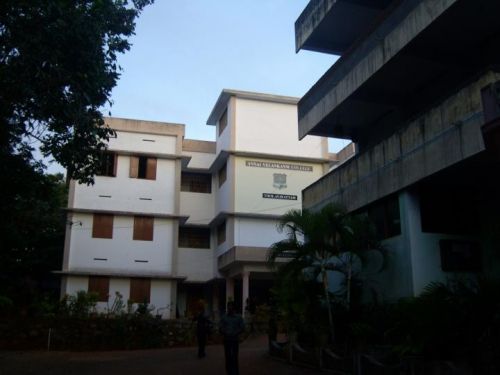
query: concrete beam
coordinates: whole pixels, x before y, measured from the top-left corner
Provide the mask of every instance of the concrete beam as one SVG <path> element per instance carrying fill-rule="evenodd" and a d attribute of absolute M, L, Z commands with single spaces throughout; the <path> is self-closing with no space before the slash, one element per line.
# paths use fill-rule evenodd
<path fill-rule="evenodd" d="M 485 150 L 481 127 L 484 123 L 481 95 L 481 89 L 491 83 L 500 79 L 500 73 L 490 71 L 457 92 L 409 123 L 401 126 L 400 130 L 368 150 L 356 155 L 303 191 L 303 206 L 308 209 L 317 210 L 331 202 L 341 202 L 351 211 L 361 208 L 375 201 L 409 186 L 437 172 L 460 162 Z"/>

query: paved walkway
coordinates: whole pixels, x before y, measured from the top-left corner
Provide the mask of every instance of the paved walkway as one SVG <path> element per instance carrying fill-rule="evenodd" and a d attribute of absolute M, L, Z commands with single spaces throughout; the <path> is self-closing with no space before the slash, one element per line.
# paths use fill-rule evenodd
<path fill-rule="evenodd" d="M 127 375 L 132 374 L 167 375 L 224 375 L 224 354 L 222 345 L 207 346 L 207 357 L 201 360 L 196 357 L 196 348 L 180 348 L 149 350 L 100 352 L 0 352 L 0 375 L 24 375 L 28 374 L 45 375 L 108 375 L 112 374 Z M 240 347 L 240 375 L 275 375 L 288 374 L 292 375 L 307 374 L 319 374 L 315 371 L 291 366 L 284 362 L 271 358 L 267 353 L 267 337 L 260 336 L 247 339 Z"/>

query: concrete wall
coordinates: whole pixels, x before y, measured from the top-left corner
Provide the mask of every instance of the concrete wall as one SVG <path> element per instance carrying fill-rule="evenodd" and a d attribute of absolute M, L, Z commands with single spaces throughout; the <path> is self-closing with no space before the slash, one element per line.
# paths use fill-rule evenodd
<path fill-rule="evenodd" d="M 305 208 L 318 209 L 330 202 L 339 201 L 343 203 L 351 210 L 360 208 L 385 196 L 409 186 L 434 173 L 455 164 L 484 150 L 484 144 L 480 127 L 483 123 L 482 107 L 480 95 L 481 88 L 500 79 L 499 73 L 489 72 L 407 124 L 402 124 L 401 129 L 372 148 L 355 156 L 304 190 L 303 195 L 303 204 Z"/>
<path fill-rule="evenodd" d="M 188 224 L 201 225 L 206 225 L 214 218 L 215 202 L 216 193 L 213 191 L 217 189 L 215 183 L 212 187 L 212 194 L 203 193 L 185 192 L 181 192 L 180 199 L 181 215 L 186 216 L 190 216 L 186 223 Z"/>
<path fill-rule="evenodd" d="M 127 131 L 117 131 L 117 138 L 110 138 L 109 143 L 108 141 L 109 150 L 122 150 L 133 153 L 145 153 L 174 154 L 176 153 L 176 147 L 177 137 L 174 135 L 170 136 L 166 135 L 146 134 L 126 132 Z"/>
<path fill-rule="evenodd" d="M 306 186 L 315 181 L 323 175 L 323 166 L 320 164 L 248 157 L 235 157 L 236 168 L 235 183 L 235 212 L 242 212 L 280 215 L 291 209 L 301 209 L 302 203 L 301 191 Z M 263 193 L 268 193 L 295 196 L 296 200 L 275 199 L 263 198 Z M 274 185 L 274 174 L 282 174 L 286 175 L 286 185 Z M 270 166 L 283 166 L 280 168 L 274 168 Z M 299 168 L 299 170 L 288 169 L 286 168 Z"/>
<path fill-rule="evenodd" d="M 218 169 L 214 174 L 214 182 L 213 186 L 215 194 L 215 214 L 218 214 L 220 212 L 234 212 L 234 183 L 235 179 L 234 172 L 234 164 L 235 162 L 233 157 L 229 157 L 227 161 L 227 167 L 226 180 L 219 188 L 219 182 Z"/>
<path fill-rule="evenodd" d="M 170 292 L 171 288 L 171 281 L 165 280 L 156 280 L 152 279 L 151 283 L 150 308 L 153 308 L 152 313 L 162 315 L 162 318 L 167 319 L 175 315 L 175 311 L 172 311 L 171 298 Z M 112 307 L 116 297 L 117 292 L 122 295 L 122 300 L 125 305 L 125 312 L 128 299 L 130 296 L 130 279 L 126 278 L 110 278 L 109 287 L 109 297 L 108 302 L 98 302 L 96 306 L 97 313 L 107 313 Z M 68 276 L 66 286 L 65 294 L 70 295 L 74 295 L 79 291 L 88 291 L 88 276 Z M 132 304 L 133 311 L 137 308 L 137 304 Z"/>
<path fill-rule="evenodd" d="M 412 4 L 404 4 L 386 18 L 382 24 L 352 52 L 337 64 L 336 69 L 332 69 L 324 75 L 321 79 L 299 104 L 299 129 L 300 137 L 307 135 L 313 128 L 364 83 L 368 80 L 421 32 L 458 0 L 423 0 L 415 6 L 416 1 L 412 1 Z"/>
<path fill-rule="evenodd" d="M 95 176 L 95 185 L 76 184 L 75 193 L 74 208 L 117 211 L 130 211 L 146 213 L 158 213 L 171 214 L 175 212 L 176 170 L 175 160 L 157 159 L 157 169 L 156 180 L 129 178 L 130 157 L 125 155 L 118 156 L 117 177 Z"/>
<path fill-rule="evenodd" d="M 235 149 L 239 151 L 247 151 L 257 153 L 285 155 L 292 155 L 295 157 L 318 158 L 326 158 L 328 151 L 327 139 L 313 136 L 306 137 L 301 141 L 298 140 L 297 126 L 297 108 L 295 104 L 290 104 L 267 102 L 237 98 L 236 100 Z"/>
<path fill-rule="evenodd" d="M 235 129 L 234 121 L 236 110 L 234 103 L 234 98 L 230 98 L 227 108 L 227 123 L 226 127 L 220 135 L 219 128 L 219 124 L 217 124 L 216 129 L 216 154 L 218 154 L 223 150 L 232 150 L 234 146 L 233 142 Z"/>
<path fill-rule="evenodd" d="M 154 241 L 133 241 L 133 234 L 134 220 L 132 216 L 114 216 L 113 239 L 92 238 L 92 224 L 93 214 L 76 214 L 72 217 L 75 223 L 71 229 L 71 251 L 69 255 L 69 269 L 105 269 L 156 272 L 167 273 L 172 271 L 173 233 L 174 227 L 172 219 L 154 218 Z M 102 258 L 107 260 L 97 260 L 93 258 Z M 135 261 L 143 259 L 146 263 Z"/>
<path fill-rule="evenodd" d="M 284 234 L 277 231 L 277 220 L 244 218 L 235 218 L 235 239 L 234 244 L 235 246 L 254 247 L 269 247 L 274 243 L 280 241 L 286 237 Z"/>
<path fill-rule="evenodd" d="M 214 277 L 213 266 L 214 253 L 213 248 L 207 249 L 179 248 L 178 253 L 178 274 L 187 277 L 186 281 L 191 282 L 206 282 Z"/>
<path fill-rule="evenodd" d="M 215 159 L 216 154 L 210 153 L 197 152 L 187 151 L 183 151 L 183 155 L 191 157 L 188 166 L 189 169 L 207 169 L 207 171 Z"/>

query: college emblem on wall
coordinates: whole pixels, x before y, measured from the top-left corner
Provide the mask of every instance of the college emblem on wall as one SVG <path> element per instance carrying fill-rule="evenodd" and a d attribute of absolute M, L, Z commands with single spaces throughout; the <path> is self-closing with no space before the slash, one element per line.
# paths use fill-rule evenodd
<path fill-rule="evenodd" d="M 285 174 L 274 173 L 273 176 L 273 187 L 277 188 L 278 189 L 286 188 L 287 187 L 286 182 L 287 175 Z"/>

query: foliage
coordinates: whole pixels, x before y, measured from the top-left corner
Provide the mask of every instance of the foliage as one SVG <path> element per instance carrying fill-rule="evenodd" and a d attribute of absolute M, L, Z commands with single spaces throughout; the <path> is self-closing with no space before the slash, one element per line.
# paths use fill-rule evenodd
<path fill-rule="evenodd" d="M 292 210 L 283 215 L 278 228 L 286 233 L 286 239 L 273 244 L 269 256 L 269 262 L 278 268 L 278 279 L 282 280 L 282 284 L 292 286 L 289 291 L 284 287 L 279 287 L 277 298 L 288 315 L 295 318 L 291 325 L 304 324 L 304 316 L 306 309 L 317 314 L 309 317 L 314 321 L 321 315 L 321 307 L 325 307 L 327 312 L 330 335 L 334 338 L 333 315 L 332 308 L 333 302 L 330 295 L 328 275 L 329 271 L 337 271 L 345 274 L 347 282 L 344 302 L 350 309 L 354 274 L 352 265 L 355 254 L 359 254 L 378 246 L 373 228 L 366 217 L 349 215 L 343 207 L 330 203 L 318 212 Z M 308 286 L 314 289 L 310 284 L 315 285 L 318 278 L 321 280 L 323 297 L 316 293 L 304 295 L 302 291 Z M 289 258 L 288 262 L 277 262 L 281 258 Z"/>
<path fill-rule="evenodd" d="M 151 312 L 155 310 L 155 306 L 153 305 L 151 305 L 146 301 L 143 302 L 138 304 L 136 310 L 135 309 L 135 314 L 139 316 L 152 316 Z"/>
<path fill-rule="evenodd" d="M 402 355 L 409 354 L 416 354 L 431 358 L 444 358 L 477 357 L 481 350 L 490 350 L 492 345 L 496 347 L 497 355 L 500 348 L 498 342 L 500 335 L 500 283 L 485 279 L 481 279 L 477 282 L 456 280 L 447 285 L 442 283 L 430 283 L 419 297 L 401 301 L 395 306 L 393 319 L 395 323 L 394 327 L 387 332 L 388 339 L 394 343 L 396 351 Z"/>
<path fill-rule="evenodd" d="M 40 293 L 52 288 L 53 284 L 58 282 L 50 272 L 61 268 L 65 226 L 65 215 L 61 209 L 66 205 L 67 193 L 63 175 L 44 175 L 36 164 L 27 164 L 18 155 L 8 159 L 4 164 L 0 164 L 0 172 L 10 180 L 0 185 L 0 193 L 4 199 L 0 209 L 0 236 L 2 240 L 0 255 L 0 294 L 7 296 L 19 307 L 28 306 L 33 299 Z"/>
<path fill-rule="evenodd" d="M 23 155 L 26 161 L 32 161 L 33 141 L 38 142 L 43 156 L 51 156 L 68 170 L 68 175 L 82 182 L 91 183 L 98 166 L 100 154 L 113 131 L 104 125 L 103 117 L 99 109 L 106 103 L 112 104 L 110 98 L 112 88 L 116 85 L 121 69 L 117 63 L 117 55 L 130 49 L 130 44 L 127 38 L 134 34 L 135 20 L 145 6 L 153 0 L 88 0 L 70 1 L 48 0 L 2 0 L 0 7 L 0 153 L 2 161 L 12 155 Z"/>
<path fill-rule="evenodd" d="M 95 308 L 97 304 L 98 300 L 98 294 L 96 293 L 83 291 L 79 291 L 74 295 L 66 295 L 61 302 L 62 304 L 62 312 L 74 317 L 82 318 L 87 317 L 92 313 L 96 311 Z"/>

